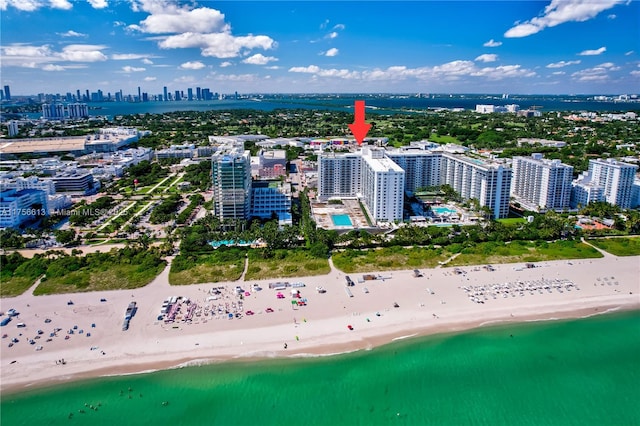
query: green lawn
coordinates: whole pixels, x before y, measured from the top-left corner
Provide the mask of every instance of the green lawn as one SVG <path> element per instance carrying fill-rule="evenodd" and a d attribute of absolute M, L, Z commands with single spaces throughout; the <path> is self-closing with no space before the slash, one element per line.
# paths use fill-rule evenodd
<path fill-rule="evenodd" d="M 327 259 L 317 258 L 312 257 L 307 250 L 276 250 L 272 257 L 268 258 L 263 258 L 263 249 L 249 251 L 249 263 L 245 280 L 252 280 L 276 278 L 295 277 L 321 275 L 328 274 L 330 270 L 329 264 Z"/>
<path fill-rule="evenodd" d="M 526 221 L 524 218 L 503 218 L 501 219 L 497 219 L 497 222 L 499 222 L 503 224 L 508 225 L 527 222 Z"/>
<path fill-rule="evenodd" d="M 607 238 L 589 239 L 588 242 L 593 245 L 616 256 L 633 256 L 640 255 L 640 237 L 630 237 L 628 238 Z"/>
<path fill-rule="evenodd" d="M 4 255 L 0 256 L 0 297 L 8 297 L 20 295 L 33 285 L 36 281 L 46 270 L 48 261 L 40 255 L 30 259 L 24 257 L 17 253 L 9 255 Z"/>
<path fill-rule="evenodd" d="M 399 247 L 389 247 L 373 250 L 353 250 L 349 249 L 342 251 L 333 253 L 332 259 L 335 267 L 347 273 L 351 273 L 372 271 L 395 270 L 421 268 L 432 268 L 438 265 L 438 262 L 442 261 L 450 257 L 450 253 L 438 248 L 431 249 L 422 247 L 407 248 Z"/>
<path fill-rule="evenodd" d="M 452 136 L 445 135 L 439 136 L 435 133 L 432 133 L 428 140 L 439 143 L 448 143 L 459 144 L 460 142 L 458 139 Z"/>
<path fill-rule="evenodd" d="M 186 285 L 211 282 L 232 281 L 238 280 L 241 276 L 244 270 L 245 256 L 246 250 L 233 248 L 235 249 L 221 250 L 219 249 L 210 254 L 205 254 L 187 258 L 181 255 L 174 259 L 169 276 L 169 283 L 172 285 Z"/>
<path fill-rule="evenodd" d="M 142 287 L 150 283 L 157 275 L 161 273 L 165 266 L 164 263 L 153 268 L 149 268 L 128 264 L 114 265 L 105 269 L 95 269 L 90 267 L 76 271 L 69 272 L 63 276 L 43 280 L 34 292 L 35 295 L 56 294 L 107 290 L 126 289 L 133 289 Z"/>
<path fill-rule="evenodd" d="M 597 250 L 583 243 L 575 241 L 537 242 L 514 241 L 507 244 L 500 242 L 493 242 L 481 243 L 471 247 L 463 249 L 460 255 L 447 264 L 447 266 L 457 266 L 506 263 L 533 262 L 567 259 L 598 258 L 603 257 Z"/>

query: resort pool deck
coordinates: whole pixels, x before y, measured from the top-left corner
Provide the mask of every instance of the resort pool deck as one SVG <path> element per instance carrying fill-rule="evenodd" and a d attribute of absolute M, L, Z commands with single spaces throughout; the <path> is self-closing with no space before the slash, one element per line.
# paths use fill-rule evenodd
<path fill-rule="evenodd" d="M 439 207 L 431 207 L 431 209 L 436 215 L 440 216 L 445 215 L 449 215 L 458 213 L 456 210 L 449 207 L 437 206 Z"/>
<path fill-rule="evenodd" d="M 353 224 L 348 214 L 334 214 L 330 216 L 335 227 L 336 226 L 353 226 Z"/>

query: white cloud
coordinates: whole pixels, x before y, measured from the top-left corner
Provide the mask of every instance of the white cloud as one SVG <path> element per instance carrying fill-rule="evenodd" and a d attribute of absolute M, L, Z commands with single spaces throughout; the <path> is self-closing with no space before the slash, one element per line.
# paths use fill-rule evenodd
<path fill-rule="evenodd" d="M 634 77 L 640 77 L 640 71 L 631 71 L 630 74 L 631 75 Z"/>
<path fill-rule="evenodd" d="M 581 63 L 581 61 L 579 60 L 576 60 L 572 61 L 561 61 L 553 63 L 549 63 L 546 67 L 549 68 L 560 68 L 572 65 L 576 65 Z"/>
<path fill-rule="evenodd" d="M 112 60 L 127 60 L 146 59 L 149 55 L 147 54 L 112 54 L 111 57 Z"/>
<path fill-rule="evenodd" d="M 179 67 L 180 69 L 197 70 L 201 69 L 205 67 L 205 64 L 199 61 L 190 61 L 188 62 L 182 63 Z"/>
<path fill-rule="evenodd" d="M 107 56 L 100 52 L 107 47 L 102 45 L 71 44 L 64 47 L 62 51 L 57 52 L 51 49 L 49 45 L 36 46 L 16 43 L 0 47 L 0 58 L 3 66 L 9 66 L 32 67 L 42 64 L 64 61 L 75 62 L 95 62 L 107 60 Z"/>
<path fill-rule="evenodd" d="M 269 56 L 265 56 L 261 54 L 255 54 L 243 60 L 242 62 L 247 64 L 258 65 L 264 65 L 270 62 L 277 61 L 278 61 L 278 59 L 274 57 Z"/>
<path fill-rule="evenodd" d="M 80 33 L 72 30 L 70 30 L 64 33 L 56 33 L 62 37 L 87 37 L 87 34 Z"/>
<path fill-rule="evenodd" d="M 200 48 L 203 56 L 207 57 L 228 58 L 237 57 L 242 49 L 250 49 L 259 48 L 266 50 L 273 48 L 276 44 L 269 36 L 239 36 L 237 37 L 227 33 L 216 33 L 204 34 L 187 32 L 187 33 L 180 34 L 167 37 L 159 43 L 159 47 L 165 49 L 188 48 Z"/>
<path fill-rule="evenodd" d="M 551 73 L 553 75 L 563 75 L 567 74 L 563 71 L 556 71 Z"/>
<path fill-rule="evenodd" d="M 164 34 L 188 32 L 206 33 L 214 31 L 227 31 L 231 28 L 224 21 L 224 15 L 217 10 L 205 7 L 198 8 L 190 10 L 187 8 L 167 7 L 166 9 L 150 15 L 139 23 L 136 29 L 146 33 L 159 34 Z"/>
<path fill-rule="evenodd" d="M 41 68 L 43 69 L 41 70 L 48 71 L 64 71 L 65 69 L 65 67 L 58 65 L 51 64 L 47 64 Z"/>
<path fill-rule="evenodd" d="M 215 72 L 212 76 L 214 80 L 221 81 L 244 82 L 251 82 L 256 81 L 260 78 L 255 74 L 215 74 Z M 261 78 L 267 78 L 267 76 Z"/>
<path fill-rule="evenodd" d="M 324 22 L 320 24 L 319 28 L 321 29 L 325 29 L 328 25 L 330 21 L 328 20 L 330 19 L 325 19 L 325 21 Z"/>
<path fill-rule="evenodd" d="M 174 78 L 174 82 L 181 83 L 193 83 L 195 80 L 196 79 L 192 76 L 182 76 L 175 79 Z"/>
<path fill-rule="evenodd" d="M 146 68 L 142 67 L 123 66 L 122 69 L 125 73 L 141 72 L 146 71 Z"/>
<path fill-rule="evenodd" d="M 158 41 L 158 46 L 163 49 L 194 48 L 200 48 L 202 56 L 208 57 L 227 58 L 237 57 L 246 50 L 260 48 L 265 50 L 275 48 L 276 44 L 274 40 L 267 36 L 259 35 L 235 36 L 231 34 L 231 26 L 225 22 L 225 16 L 217 10 L 206 7 L 195 8 L 188 4 L 176 4 L 151 0 L 132 0 L 131 6 L 134 11 L 140 11 L 149 12 L 149 16 L 136 25 L 130 25 L 127 29 L 152 34 L 159 34 L 159 36 L 149 39 Z"/>
<path fill-rule="evenodd" d="M 10 6 L 22 11 L 31 12 L 43 7 L 47 6 L 54 9 L 58 9 L 67 10 L 72 9 L 73 5 L 69 0 L 50 0 L 46 1 L 42 0 L 0 0 L 0 10 L 6 10 Z"/>
<path fill-rule="evenodd" d="M 611 20 L 612 20 L 617 18 L 618 17 L 614 14 L 611 14 L 606 17 Z"/>
<path fill-rule="evenodd" d="M 324 56 L 331 57 L 337 56 L 339 54 L 339 50 L 336 48 L 332 48 L 324 52 Z"/>
<path fill-rule="evenodd" d="M 576 81 L 581 82 L 604 82 L 610 80 L 609 72 L 614 71 L 620 70 L 620 67 L 615 66 L 612 62 L 608 62 L 596 66 L 575 72 L 571 75 Z"/>
<path fill-rule="evenodd" d="M 147 58 L 144 58 L 140 61 L 144 64 L 148 65 L 152 65 L 153 64 L 153 60 L 152 62 L 151 60 Z"/>
<path fill-rule="evenodd" d="M 90 5 L 95 9 L 102 9 L 108 7 L 108 3 L 107 0 L 87 0 Z"/>
<path fill-rule="evenodd" d="M 541 16 L 535 17 L 522 23 L 517 23 L 511 28 L 505 32 L 504 36 L 508 38 L 515 38 L 524 37 L 535 34 L 549 27 L 553 27 L 568 22 L 583 22 L 593 18 L 603 11 L 611 8 L 619 4 L 623 4 L 627 0 L 601 0 L 595 1 L 573 0 L 552 0 L 550 4 L 546 6 Z"/>
<path fill-rule="evenodd" d="M 583 56 L 592 56 L 599 55 L 603 53 L 607 50 L 606 47 L 603 46 L 598 49 L 590 50 L 585 50 L 579 53 L 578 55 Z"/>
<path fill-rule="evenodd" d="M 95 62 L 107 60 L 107 57 L 100 51 L 107 47 L 103 45 L 90 45 L 73 44 L 64 47 L 62 51 L 59 55 L 63 60 L 78 62 Z"/>
<path fill-rule="evenodd" d="M 632 49 L 631 51 L 625 52 L 625 56 L 629 56 L 633 54 L 634 52 Z"/>
<path fill-rule="evenodd" d="M 36 10 L 42 6 L 42 2 L 39 0 L 2 0 L 0 3 L 0 10 L 7 10 L 8 6 L 11 6 L 19 10 L 24 11 L 32 11 Z"/>
<path fill-rule="evenodd" d="M 502 45 L 504 43 L 497 41 L 492 40 L 494 39 L 490 39 L 490 40 L 484 43 L 483 46 L 486 47 L 497 47 Z"/>
<path fill-rule="evenodd" d="M 493 54 L 483 54 L 475 58 L 475 61 L 486 62 L 494 62 L 497 60 L 498 56 L 499 55 Z"/>
<path fill-rule="evenodd" d="M 423 80 L 445 80 L 454 81 L 464 77 L 478 77 L 490 80 L 499 80 L 505 78 L 516 78 L 531 77 L 537 75 L 534 71 L 523 68 L 519 65 L 512 65 L 478 68 L 473 61 L 458 60 L 432 67 L 407 68 L 406 66 L 392 66 L 385 69 L 376 68 L 372 70 L 356 71 L 345 69 L 323 69 L 316 65 L 311 65 L 304 67 L 292 67 L 287 71 L 295 73 L 311 74 L 315 77 L 331 77 L 345 79 L 368 81 L 383 80 L 401 80 L 412 78 Z"/>
<path fill-rule="evenodd" d="M 150 82 L 152 81 L 156 81 L 157 79 L 158 78 L 154 77 L 149 76 L 144 78 L 144 81 Z"/>
<path fill-rule="evenodd" d="M 325 38 L 332 39 L 333 39 L 337 38 L 339 34 L 337 32 L 333 31 L 325 36 Z"/>
<path fill-rule="evenodd" d="M 268 66 L 264 68 L 266 69 L 273 70 L 277 70 L 281 68 L 280 66 L 272 65 L 274 66 Z"/>
<path fill-rule="evenodd" d="M 333 29 L 336 30 L 343 30 L 345 29 L 345 25 L 343 24 L 338 24 L 334 25 Z"/>
<path fill-rule="evenodd" d="M 228 67 L 233 65 L 233 63 L 229 61 L 226 61 L 222 62 L 219 66 L 222 68 Z"/>
<path fill-rule="evenodd" d="M 65 10 L 69 10 L 73 8 L 73 5 L 67 0 L 50 0 L 50 7 L 52 8 Z"/>

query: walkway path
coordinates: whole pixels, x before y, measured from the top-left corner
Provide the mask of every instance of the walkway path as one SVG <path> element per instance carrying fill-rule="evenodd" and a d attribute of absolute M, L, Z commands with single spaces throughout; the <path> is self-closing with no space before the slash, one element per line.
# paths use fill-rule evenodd
<path fill-rule="evenodd" d="M 591 247 L 592 247 L 602 254 L 606 258 L 611 258 L 615 257 L 615 256 L 605 251 L 590 243 L 583 237 L 581 237 L 581 242 Z"/>

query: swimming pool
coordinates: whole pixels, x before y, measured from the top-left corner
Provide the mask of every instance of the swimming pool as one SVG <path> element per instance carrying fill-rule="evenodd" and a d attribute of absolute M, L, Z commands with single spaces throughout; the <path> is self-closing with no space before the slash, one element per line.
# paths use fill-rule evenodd
<path fill-rule="evenodd" d="M 338 215 L 331 215 L 332 221 L 335 227 L 336 226 L 353 226 L 352 222 L 348 214 L 340 214 Z"/>
<path fill-rule="evenodd" d="M 440 207 L 431 207 L 431 210 L 438 216 L 455 214 L 458 212 L 456 210 L 448 207 L 444 207 L 438 206 Z"/>
<path fill-rule="evenodd" d="M 250 245 L 254 243 L 254 241 L 250 241 L 238 240 L 239 241 L 231 240 L 222 240 L 218 241 L 213 241 L 209 242 L 210 245 L 215 248 L 219 247 L 223 245 L 228 246 L 246 246 Z"/>

